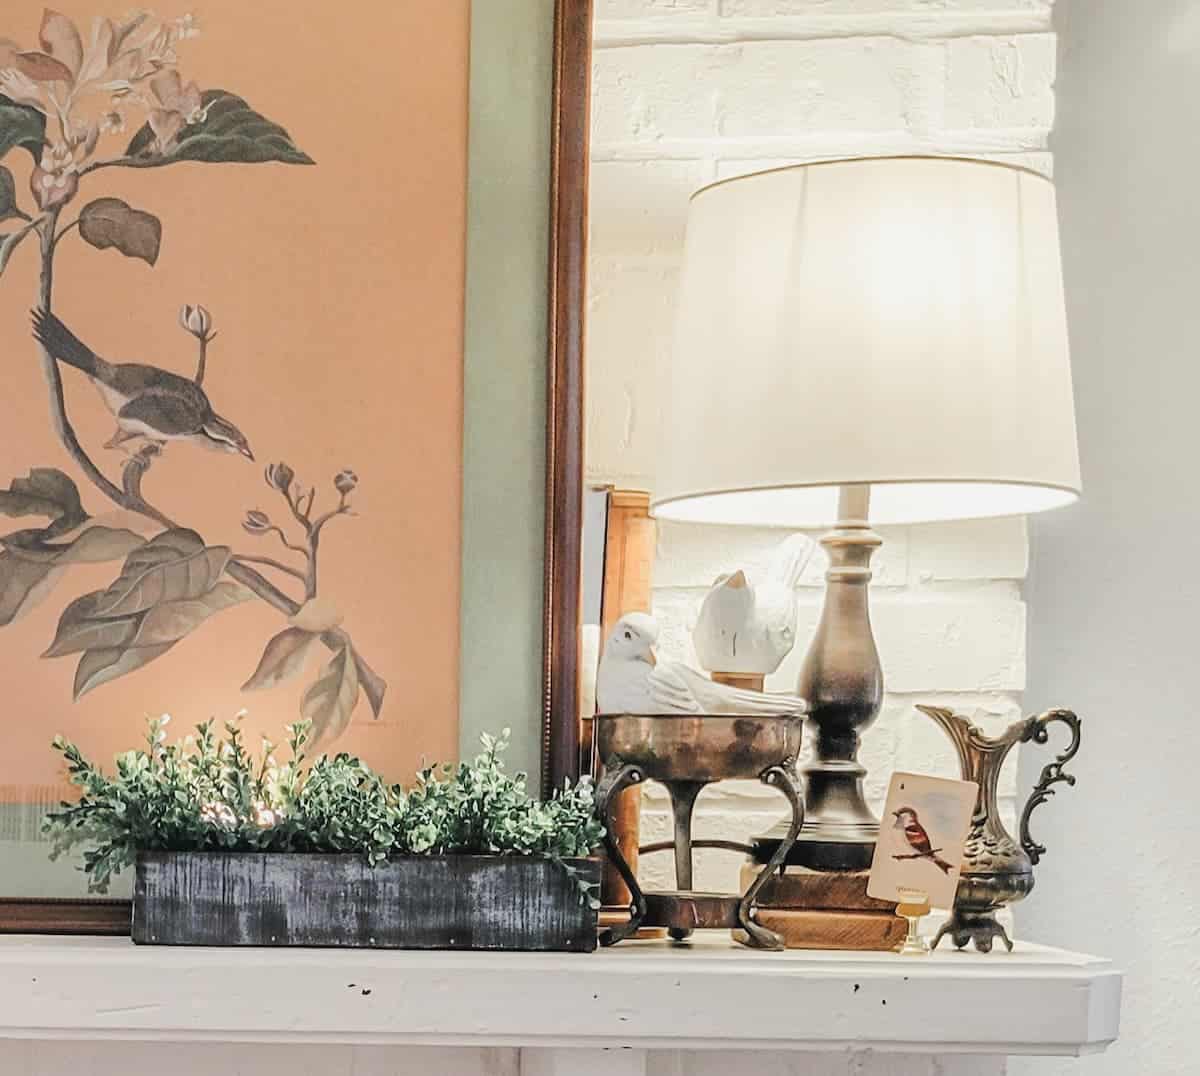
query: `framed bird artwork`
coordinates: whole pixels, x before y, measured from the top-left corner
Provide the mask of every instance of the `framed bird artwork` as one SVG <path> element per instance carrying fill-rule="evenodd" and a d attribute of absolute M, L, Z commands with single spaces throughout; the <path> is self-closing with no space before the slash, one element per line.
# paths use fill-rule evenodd
<path fill-rule="evenodd" d="M 514 765 L 537 772 L 544 740 L 546 431 L 555 415 L 545 384 L 578 357 L 547 328 L 576 323 L 583 219 L 568 212 L 585 183 L 578 140 L 586 129 L 586 73 L 564 60 L 591 19 L 586 0 L 298 5 L 292 0 L 204 0 L 131 14 L 102 0 L 9 0 L 0 16 L 0 533 L 0 683 L 8 715 L 0 732 L 0 928 L 128 929 L 127 907 L 85 908 L 82 874 L 47 859 L 39 819 L 65 792 L 49 743 L 58 732 L 102 758 L 134 745 L 147 714 L 171 713 L 178 727 L 213 718 L 240 722 L 249 740 L 304 718 L 323 749 L 352 751 L 386 775 L 405 780 L 429 757 L 454 757 L 485 728 L 514 727 Z"/>

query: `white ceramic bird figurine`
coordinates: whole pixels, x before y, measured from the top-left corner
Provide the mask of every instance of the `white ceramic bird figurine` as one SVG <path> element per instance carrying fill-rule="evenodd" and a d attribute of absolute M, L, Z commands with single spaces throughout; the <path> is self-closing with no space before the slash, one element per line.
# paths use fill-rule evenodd
<path fill-rule="evenodd" d="M 693 641 L 701 666 L 710 672 L 767 675 L 775 672 L 795 644 L 798 612 L 795 588 L 801 574 L 815 551 L 815 543 L 804 534 L 794 534 L 783 542 L 774 555 L 766 576 L 752 583 L 743 570 L 719 576 L 702 602 L 693 634 Z"/>
<path fill-rule="evenodd" d="M 606 643 L 598 671 L 597 700 L 599 713 L 658 714 L 734 714 L 759 715 L 805 714 L 808 706 L 803 699 L 789 694 L 748 691 L 713 682 L 701 673 L 677 662 L 657 662 L 652 650 L 658 638 L 658 622 L 646 613 L 630 613 L 619 620 Z"/>

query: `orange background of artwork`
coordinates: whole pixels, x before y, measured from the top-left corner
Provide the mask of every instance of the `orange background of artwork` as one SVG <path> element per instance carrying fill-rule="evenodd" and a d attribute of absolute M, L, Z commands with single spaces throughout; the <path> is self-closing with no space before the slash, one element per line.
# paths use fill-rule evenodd
<path fill-rule="evenodd" d="M 110 360 L 150 362 L 190 376 L 195 371 L 197 345 L 177 324 L 181 305 L 201 303 L 212 312 L 217 330 L 204 385 L 218 411 L 246 433 L 259 462 L 174 444 L 151 470 L 143 489 L 149 500 L 215 545 L 287 558 L 274 539 L 251 538 L 239 526 L 247 509 L 260 508 L 282 523 L 287 507 L 263 482 L 263 465 L 284 459 L 327 507 L 335 501 L 331 480 L 342 467 L 356 470 L 355 516 L 332 521 L 321 539 L 321 594 L 341 608 L 354 643 L 390 686 L 382 717 L 374 721 L 364 697 L 339 748 L 357 752 L 392 778 L 407 780 L 424 759 L 457 755 L 463 299 L 468 91 L 468 1 L 299 6 L 292 0 L 219 1 L 155 8 L 163 18 L 195 12 L 203 33 L 179 47 L 183 79 L 235 92 L 286 129 L 317 166 L 178 164 L 156 170 L 106 169 L 86 178 L 65 222 L 91 197 L 116 196 L 161 218 L 164 238 L 157 267 L 86 246 L 75 234 L 63 241 L 56 262 L 55 311 L 97 352 Z M 121 565 L 74 566 L 40 607 L 0 632 L 0 799 L 24 799 L 23 789 L 56 784 L 63 774 L 48 742 L 59 731 L 103 761 L 140 739 L 146 715 L 170 712 L 174 734 L 211 715 L 223 720 L 246 706 L 251 743 L 299 716 L 299 696 L 330 654 L 317 646 L 302 678 L 261 693 L 240 693 L 267 640 L 285 625 L 280 614 L 257 600 L 216 615 L 161 659 L 72 703 L 75 657 L 41 660 L 67 601 L 113 581 Z M 99 518 L 113 508 L 84 478 L 54 436 L 28 312 L 36 297 L 36 244 L 19 248 L 0 286 L 0 487 L 37 465 L 61 468 L 79 484 L 86 510 Z M 122 456 L 101 448 L 115 422 L 77 371 L 65 369 L 68 411 L 86 448 L 109 475 L 117 478 Z M 4 5 L 0 35 L 35 48 L 43 5 L 22 1 Z M 120 16 L 125 6 L 65 0 L 56 6 L 88 33 L 95 14 Z M 15 149 L 6 158 L 27 211 L 29 154 Z M 131 108 L 129 128 L 100 151 L 119 151 L 142 120 Z M 298 582 L 263 570 L 293 596 Z"/>

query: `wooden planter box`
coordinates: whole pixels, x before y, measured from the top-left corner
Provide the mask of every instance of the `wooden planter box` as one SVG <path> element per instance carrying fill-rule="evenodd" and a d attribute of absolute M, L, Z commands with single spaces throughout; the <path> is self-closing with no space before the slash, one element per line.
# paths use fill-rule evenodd
<path fill-rule="evenodd" d="M 138 855 L 131 936 L 138 944 L 228 946 L 288 946 L 482 950 L 592 951 L 596 948 L 597 913 L 579 900 L 577 883 L 561 867 L 549 861 L 532 857 L 456 855 L 396 858 L 374 868 L 360 855 L 268 853 L 154 853 Z M 599 861 L 579 859 L 568 862 L 590 882 L 599 882 Z"/>

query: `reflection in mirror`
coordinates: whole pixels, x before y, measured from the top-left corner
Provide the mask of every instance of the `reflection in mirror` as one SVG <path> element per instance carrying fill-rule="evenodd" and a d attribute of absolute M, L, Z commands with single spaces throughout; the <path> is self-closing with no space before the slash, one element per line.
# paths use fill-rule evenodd
<path fill-rule="evenodd" d="M 833 24 L 820 2 L 781 5 L 764 2 L 660 4 L 657 0 L 597 0 L 593 39 L 586 370 L 586 480 L 591 486 L 649 493 L 654 490 L 656 453 L 690 195 L 717 180 L 822 158 L 921 152 L 970 155 L 984 145 L 998 159 L 1046 171 L 1050 154 L 1017 139 L 1002 110 L 970 111 L 962 90 L 946 85 L 943 66 L 912 63 L 912 42 L 882 51 L 869 36 L 828 36 Z M 1011 518 L 960 523 L 879 528 L 885 542 L 872 564 L 876 629 L 888 684 L 881 717 L 865 734 L 860 759 L 868 770 L 866 794 L 875 812 L 882 808 L 888 776 L 898 766 L 953 774 L 954 758 L 915 718 L 912 703 L 949 691 L 967 699 L 975 712 L 1001 723 L 1018 717 L 1024 660 L 1023 608 L 1019 591 L 1027 556 L 1024 520 Z M 779 568 L 787 529 L 651 522 L 646 604 L 660 623 L 658 657 L 701 667 L 692 635 L 703 600 L 718 577 L 740 571 L 756 586 L 786 578 L 798 607 L 794 645 L 763 685 L 769 690 L 792 691 L 821 610 L 826 558 L 820 550 L 796 572 Z M 782 814 L 759 788 L 728 788 L 698 804 L 696 834 L 739 841 L 764 833 Z M 726 851 L 703 849 L 696 857 L 696 886 L 725 891 L 737 888 L 739 861 Z M 671 834 L 666 797 L 652 786 L 642 794 L 641 841 L 654 844 Z M 671 856 L 648 855 L 639 872 L 652 888 L 671 887 Z M 964 118 L 957 128 L 939 129 L 931 99 Z M 890 28 L 916 27 L 920 14 L 887 13 Z M 803 407 L 795 417 L 795 452 L 805 452 Z M 737 355 L 730 355 L 729 386 L 738 384 Z"/>
<path fill-rule="evenodd" d="M 583 621 L 581 651 L 581 772 L 594 773 L 597 768 L 593 755 L 592 715 L 596 713 L 596 678 L 601 649 L 623 614 L 651 609 L 651 572 L 654 553 L 654 526 L 649 514 L 649 498 L 645 491 L 590 486 L 585 490 L 583 549 Z M 615 838 L 626 860 L 636 870 L 639 847 L 639 790 L 630 788 L 617 797 L 613 812 Z M 615 872 L 610 869 L 605 875 L 603 898 L 607 906 L 627 906 L 630 894 Z"/>
<path fill-rule="evenodd" d="M 595 713 L 596 675 L 600 652 L 605 568 L 605 548 L 611 491 L 604 487 L 588 486 L 584 491 L 582 548 L 581 611 L 580 717 L 585 720 Z M 589 772 L 589 753 L 585 742 L 582 752 L 581 772 Z M 580 742 L 586 740 L 586 725 Z"/>

